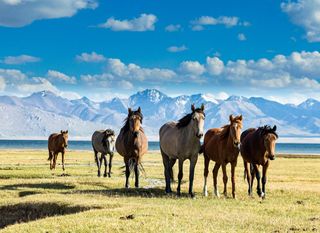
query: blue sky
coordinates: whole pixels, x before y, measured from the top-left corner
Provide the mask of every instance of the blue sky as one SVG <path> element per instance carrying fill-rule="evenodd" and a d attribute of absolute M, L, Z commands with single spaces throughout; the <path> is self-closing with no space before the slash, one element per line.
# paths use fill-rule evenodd
<path fill-rule="evenodd" d="M 96 100 L 102 100 L 116 96 L 127 96 L 137 91 L 147 88 L 156 88 L 171 95 L 198 93 L 209 93 L 218 98 L 225 98 L 229 95 L 260 96 L 284 102 L 298 103 L 309 97 L 320 99 L 320 70 L 316 69 L 320 66 L 319 44 L 320 40 L 320 3 L 316 0 L 279 1 L 275 0 L 248 1 L 232 0 L 219 1 L 207 0 L 188 1 L 176 0 L 163 0 L 159 1 L 141 0 L 59 0 L 55 1 L 43 0 L 0 0 L 0 94 L 27 95 L 35 91 L 46 89 L 68 98 L 76 98 L 84 95 Z"/>

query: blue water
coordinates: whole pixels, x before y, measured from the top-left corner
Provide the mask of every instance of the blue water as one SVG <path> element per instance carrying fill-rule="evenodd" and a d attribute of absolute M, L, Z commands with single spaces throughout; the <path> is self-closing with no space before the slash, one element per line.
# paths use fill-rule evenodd
<path fill-rule="evenodd" d="M 276 153 L 299 154 L 320 154 L 320 144 L 314 144 L 292 143 L 277 143 L 276 148 Z M 0 140 L 0 149 L 47 149 L 47 141 L 43 140 Z M 69 150 L 92 150 L 91 141 L 69 141 Z M 149 142 L 149 150 L 159 150 L 159 142 Z"/>

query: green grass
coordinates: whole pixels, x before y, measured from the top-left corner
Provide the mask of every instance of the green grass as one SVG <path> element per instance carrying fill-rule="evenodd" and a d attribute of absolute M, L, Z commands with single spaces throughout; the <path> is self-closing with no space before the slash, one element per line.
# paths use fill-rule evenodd
<path fill-rule="evenodd" d="M 96 177 L 97 172 L 92 153 L 72 151 L 66 154 L 66 175 L 61 177 L 60 155 L 58 165 L 54 175 L 50 172 L 46 151 L 12 151 L 2 150 L 0 154 L 0 230 L 4 232 L 135 232 L 320 232 L 320 158 L 278 158 L 270 165 L 267 187 L 267 196 L 265 200 L 261 200 L 256 194 L 252 197 L 247 197 L 247 186 L 243 179 L 243 168 L 241 156 L 239 157 L 236 180 L 237 190 L 237 200 L 222 197 L 219 199 L 212 196 L 212 173 L 209 174 L 209 197 L 202 197 L 203 174 L 203 157 L 200 156 L 196 167 L 195 184 L 196 199 L 191 199 L 187 196 L 188 184 L 188 168 L 189 162 L 185 162 L 184 171 L 184 182 L 182 186 L 183 197 L 178 198 L 174 195 L 169 196 L 165 195 L 164 190 L 163 168 L 160 153 L 150 153 L 144 156 L 145 176 L 141 176 L 141 189 L 124 189 L 123 163 L 120 155 L 115 155 L 112 178 Z M 222 179 L 220 170 L 218 183 L 220 192 L 223 188 Z M 230 198 L 231 192 L 229 183 L 228 189 Z M 130 179 L 132 187 L 135 180 Z M 212 162 L 209 169 L 213 168 Z M 172 190 L 176 189 L 175 183 Z"/>

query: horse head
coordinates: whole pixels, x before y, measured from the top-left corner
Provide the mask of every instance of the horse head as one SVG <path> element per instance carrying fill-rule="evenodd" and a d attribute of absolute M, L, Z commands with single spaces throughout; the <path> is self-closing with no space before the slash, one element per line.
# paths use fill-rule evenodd
<path fill-rule="evenodd" d="M 67 148 L 68 146 L 68 130 L 65 131 L 61 130 L 61 132 L 60 132 L 62 136 L 62 147 Z"/>
<path fill-rule="evenodd" d="M 128 118 L 130 130 L 133 133 L 134 137 L 138 137 L 140 130 L 143 118 L 142 112 L 140 107 L 135 111 L 134 111 L 130 108 L 128 108 Z"/>
<path fill-rule="evenodd" d="M 272 128 L 269 126 L 265 125 L 263 128 L 262 133 L 264 146 L 268 154 L 268 157 L 270 160 L 274 160 L 275 158 L 275 145 L 276 141 L 278 138 L 278 133 L 277 135 L 276 130 L 277 128 L 275 124 L 273 128 Z"/>
<path fill-rule="evenodd" d="M 103 133 L 105 133 L 104 140 L 104 144 L 105 144 L 109 154 L 113 154 L 115 150 L 115 132 L 113 130 L 109 129 L 108 129 Z"/>
<path fill-rule="evenodd" d="M 204 134 L 204 123 L 205 117 L 204 108 L 204 104 L 202 104 L 200 108 L 195 108 L 194 104 L 191 105 L 192 115 L 192 119 L 193 127 L 195 134 L 198 138 L 201 138 Z"/>
<path fill-rule="evenodd" d="M 230 124 L 230 136 L 231 136 L 234 147 L 239 148 L 240 151 L 240 145 L 241 145 L 240 141 L 242 125 L 242 119 L 243 119 L 242 115 L 241 115 L 234 117 L 231 115 L 229 116 Z"/>

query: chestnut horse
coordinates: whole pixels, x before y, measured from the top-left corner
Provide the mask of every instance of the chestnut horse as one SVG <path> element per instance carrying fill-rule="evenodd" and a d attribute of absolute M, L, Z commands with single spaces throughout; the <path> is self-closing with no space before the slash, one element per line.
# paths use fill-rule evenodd
<path fill-rule="evenodd" d="M 139 188 L 139 171 L 142 167 L 141 166 L 141 162 L 143 155 L 147 152 L 148 148 L 148 143 L 147 138 L 142 127 L 141 126 L 143 118 L 140 106 L 137 111 L 132 111 L 131 108 L 128 108 L 128 115 L 125 120 L 125 124 L 121 129 L 119 134 L 116 140 L 116 149 L 119 154 L 124 157 L 126 178 L 125 187 L 129 189 L 129 179 L 130 173 L 134 168 L 135 176 L 135 187 Z"/>
<path fill-rule="evenodd" d="M 68 144 L 68 129 L 67 131 L 63 131 L 61 130 L 60 134 L 56 133 L 51 134 L 48 139 L 48 148 L 49 156 L 48 160 L 50 161 L 50 170 L 55 169 L 56 165 L 56 161 L 57 159 L 58 153 L 61 153 L 62 155 L 62 167 L 63 171 L 65 170 L 64 159 L 65 152 L 65 148 L 67 148 Z"/>
<path fill-rule="evenodd" d="M 170 186 L 170 182 L 173 177 L 172 168 L 178 158 L 179 162 L 179 167 L 178 180 L 177 195 L 180 196 L 180 191 L 181 183 L 183 176 L 183 164 L 186 159 L 190 159 L 189 186 L 189 193 L 191 197 L 194 197 L 193 188 L 194 172 L 197 161 L 200 148 L 200 140 L 203 135 L 204 119 L 205 119 L 204 108 L 203 103 L 201 107 L 196 109 L 194 105 L 191 106 L 192 113 L 188 114 L 181 119 L 177 122 L 169 122 L 165 124 L 161 127 L 159 132 L 160 140 L 160 148 L 162 156 L 164 167 L 164 172 L 166 184 L 166 193 L 171 193 L 172 191 Z"/>
<path fill-rule="evenodd" d="M 240 138 L 241 131 L 242 127 L 242 115 L 234 117 L 231 114 L 229 117 L 230 124 L 226 125 L 221 128 L 214 128 L 207 131 L 205 135 L 204 142 L 201 150 L 204 154 L 204 186 L 203 191 L 205 196 L 209 195 L 208 194 L 207 187 L 207 178 L 209 171 L 208 169 L 210 160 L 215 161 L 215 165 L 213 169 L 213 176 L 214 194 L 219 198 L 219 193 L 217 187 L 217 181 L 218 171 L 221 165 L 222 167 L 223 173 L 224 191 L 224 195 L 227 196 L 227 184 L 228 178 L 226 170 L 226 165 L 231 162 L 231 171 L 232 191 L 232 195 L 234 199 L 236 197 L 235 192 L 235 168 L 237 164 L 237 159 L 239 154 Z"/>
<path fill-rule="evenodd" d="M 265 185 L 267 180 L 266 176 L 269 165 L 269 160 L 275 160 L 275 144 L 278 137 L 276 131 L 277 127 L 275 126 L 272 128 L 266 124 L 265 126 L 257 128 L 252 128 L 248 129 L 242 133 L 241 138 L 241 154 L 243 158 L 244 164 L 244 174 L 247 178 L 248 186 L 248 194 L 252 196 L 252 187 L 255 173 L 257 182 L 257 193 L 261 198 L 265 198 Z M 261 177 L 259 169 L 260 164 L 262 167 L 262 192 L 260 186 L 260 179 Z M 249 169 L 249 164 L 251 165 Z M 251 169 L 251 174 L 249 173 Z"/>

